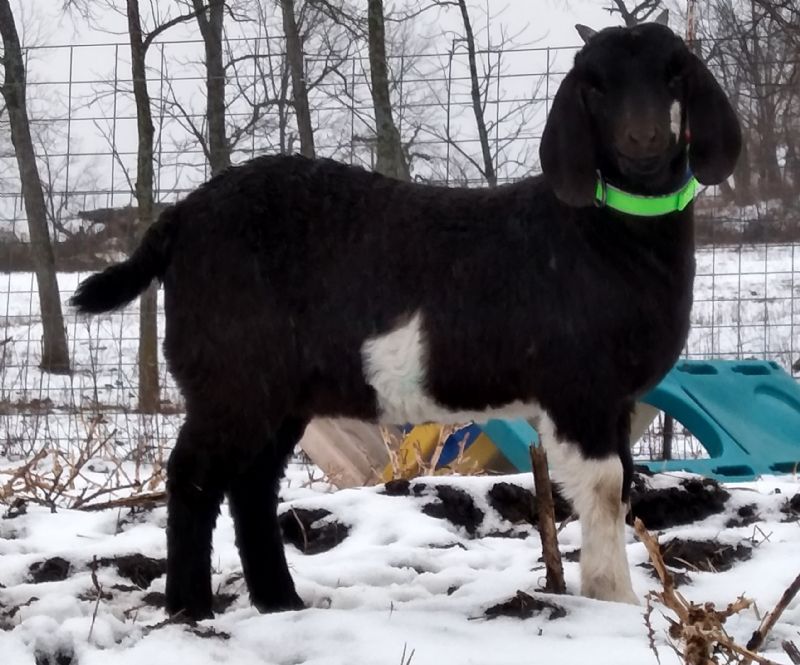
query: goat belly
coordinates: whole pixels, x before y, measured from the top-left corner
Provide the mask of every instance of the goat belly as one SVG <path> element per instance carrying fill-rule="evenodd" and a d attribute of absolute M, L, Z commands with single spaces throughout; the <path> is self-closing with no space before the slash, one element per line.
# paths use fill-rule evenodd
<path fill-rule="evenodd" d="M 521 399 L 504 399 L 488 387 L 474 391 L 469 399 L 464 400 L 462 386 L 457 386 L 459 368 L 453 367 L 454 378 L 450 390 L 445 386 L 434 394 L 431 389 L 432 381 L 429 375 L 428 350 L 425 343 L 421 315 L 417 312 L 406 322 L 385 334 L 368 339 L 361 348 L 365 380 L 375 391 L 378 408 L 378 420 L 387 423 L 421 423 L 425 422 L 460 423 L 471 421 L 483 421 L 493 418 L 536 418 L 542 411 L 537 403 Z M 470 406 L 447 406 L 467 402 Z"/>

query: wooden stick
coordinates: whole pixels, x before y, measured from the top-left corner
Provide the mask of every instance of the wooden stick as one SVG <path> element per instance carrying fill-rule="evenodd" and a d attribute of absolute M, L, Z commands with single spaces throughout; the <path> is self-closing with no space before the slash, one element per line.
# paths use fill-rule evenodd
<path fill-rule="evenodd" d="M 546 591 L 563 595 L 566 591 L 562 562 L 558 543 L 552 487 L 549 475 L 546 452 L 542 446 L 532 446 L 530 450 L 536 493 L 539 531 L 543 549 L 543 556 L 546 568 Z"/>
<path fill-rule="evenodd" d="M 775 608 L 772 612 L 765 617 L 760 626 L 753 634 L 747 644 L 747 649 L 755 652 L 762 646 L 767 636 L 779 619 L 789 604 L 800 591 L 800 575 L 798 575 L 785 591 Z M 742 665 L 748 665 L 749 661 L 744 660 Z"/>
<path fill-rule="evenodd" d="M 784 650 L 794 665 L 800 665 L 800 650 L 792 641 L 786 640 L 781 644 Z"/>
<path fill-rule="evenodd" d="M 167 494 L 165 491 L 159 491 L 122 498 L 100 503 L 79 506 L 78 510 L 87 511 L 97 511 L 116 508 L 136 507 L 152 503 L 159 505 L 166 502 Z"/>

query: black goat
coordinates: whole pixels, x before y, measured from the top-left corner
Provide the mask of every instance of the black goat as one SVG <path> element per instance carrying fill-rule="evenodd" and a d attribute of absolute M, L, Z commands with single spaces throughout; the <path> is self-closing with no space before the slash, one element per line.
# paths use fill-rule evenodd
<path fill-rule="evenodd" d="M 631 29 L 611 28 L 591 35 L 559 89 L 542 138 L 540 154 L 544 175 L 493 189 L 452 189 L 404 183 L 331 161 L 272 156 L 258 158 L 220 174 L 161 215 L 130 259 L 82 282 L 72 302 L 83 313 L 97 313 L 125 305 L 157 278 L 163 281 L 166 313 L 165 356 L 185 398 L 187 415 L 168 466 L 168 610 L 197 618 L 211 615 L 210 559 L 213 527 L 224 495 L 228 496 L 244 572 L 253 604 L 262 611 L 303 608 L 288 570 L 276 515 L 278 484 L 288 457 L 313 416 L 346 416 L 384 422 L 459 422 L 505 416 L 535 419 L 559 481 L 583 520 L 582 593 L 595 598 L 635 602 L 625 553 L 624 516 L 632 469 L 628 427 L 633 402 L 667 372 L 679 355 L 688 333 L 694 271 L 691 172 L 703 184 L 719 183 L 731 174 L 740 148 L 740 127 L 725 94 L 699 59 L 666 26 L 646 24 Z"/>

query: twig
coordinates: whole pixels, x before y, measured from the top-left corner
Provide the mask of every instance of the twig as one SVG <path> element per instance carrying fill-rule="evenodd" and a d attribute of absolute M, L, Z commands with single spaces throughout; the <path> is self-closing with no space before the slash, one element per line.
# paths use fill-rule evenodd
<path fill-rule="evenodd" d="M 296 511 L 294 507 L 289 508 L 300 529 L 303 539 L 303 552 L 308 552 L 308 541 L 307 534 L 305 526 Z"/>
<path fill-rule="evenodd" d="M 97 595 L 92 617 L 90 629 L 87 639 L 88 642 L 91 642 L 93 632 L 101 598 L 102 598 L 102 587 L 99 582 L 96 572 L 98 565 L 96 555 L 93 558 L 93 564 L 91 567 L 91 579 Z"/>
<path fill-rule="evenodd" d="M 14 490 L 13 486 L 14 482 L 28 475 L 31 469 L 35 466 L 48 455 L 48 451 L 46 447 L 38 451 L 35 456 L 22 466 L 7 473 L 12 477 L 0 488 L 0 500 L 4 499 L 14 494 Z"/>
<path fill-rule="evenodd" d="M 800 591 L 800 575 L 798 575 L 785 591 L 774 610 L 766 616 L 759 627 L 753 634 L 747 644 L 747 649 L 755 652 L 762 646 L 767 636 L 779 619 L 789 604 Z M 744 660 L 742 665 L 749 665 L 749 661 Z"/>
<path fill-rule="evenodd" d="M 546 590 L 552 593 L 562 594 L 566 592 L 561 554 L 558 545 L 558 536 L 555 523 L 555 511 L 546 453 L 542 446 L 531 446 L 530 450 L 537 501 L 538 523 L 546 571 Z"/>
<path fill-rule="evenodd" d="M 794 665 L 800 665 L 800 650 L 792 641 L 786 640 L 781 644 L 784 650 Z"/>
<path fill-rule="evenodd" d="M 78 509 L 84 511 L 98 511 L 115 508 L 136 507 L 151 504 L 162 504 L 166 502 L 167 494 L 164 490 L 150 493 L 136 495 L 128 497 L 112 500 L 105 502 L 79 506 Z"/>

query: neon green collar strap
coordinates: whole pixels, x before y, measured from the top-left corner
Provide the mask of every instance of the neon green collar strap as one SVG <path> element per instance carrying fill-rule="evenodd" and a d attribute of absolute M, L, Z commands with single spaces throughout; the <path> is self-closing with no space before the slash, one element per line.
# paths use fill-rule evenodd
<path fill-rule="evenodd" d="M 685 184 L 678 190 L 667 195 L 649 196 L 630 194 L 607 183 L 598 172 L 598 179 L 595 197 L 595 206 L 600 207 L 607 207 L 632 216 L 649 217 L 661 216 L 684 210 L 693 200 L 697 193 L 699 183 L 693 175 L 689 175 Z"/>

